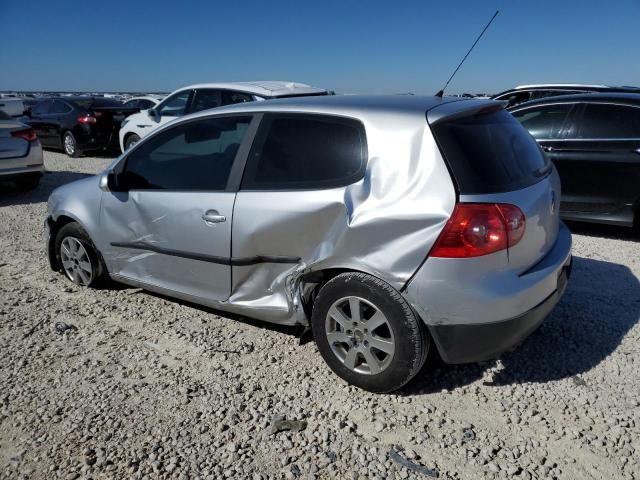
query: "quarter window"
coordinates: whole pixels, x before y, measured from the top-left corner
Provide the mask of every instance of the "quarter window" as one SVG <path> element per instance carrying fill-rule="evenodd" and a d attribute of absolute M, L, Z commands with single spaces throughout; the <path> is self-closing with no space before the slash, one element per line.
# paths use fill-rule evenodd
<path fill-rule="evenodd" d="M 577 139 L 605 139 L 640 138 L 640 108 L 619 105 L 601 104 L 586 104 L 582 119 L 577 135 Z"/>
<path fill-rule="evenodd" d="M 310 115 L 265 115 L 258 135 L 252 149 L 243 184 L 244 189 L 262 190 L 313 189 L 331 188 L 348 185 L 363 177 L 367 159 L 366 140 L 363 126 L 354 120 L 328 116 Z"/>
<path fill-rule="evenodd" d="M 223 94 L 223 103 L 226 105 L 253 101 L 251 95 L 245 93 L 232 91 L 224 91 Z"/>
<path fill-rule="evenodd" d="M 565 122 L 572 107 L 572 104 L 559 104 L 557 105 L 550 105 L 522 110 L 512 113 L 515 118 L 525 127 L 534 138 L 539 139 L 556 139 L 561 136 Z"/>
<path fill-rule="evenodd" d="M 241 117 L 225 117 L 202 119 L 175 126 L 152 137 L 129 154 L 121 177 L 123 185 L 132 190 L 194 190 L 199 191 L 224 190 L 237 152 L 251 120 L 250 115 Z"/>
<path fill-rule="evenodd" d="M 185 114 L 186 108 L 191 92 L 190 90 L 186 90 L 177 93 L 171 96 L 164 101 L 160 107 L 158 111 L 161 116 L 181 116 Z"/>

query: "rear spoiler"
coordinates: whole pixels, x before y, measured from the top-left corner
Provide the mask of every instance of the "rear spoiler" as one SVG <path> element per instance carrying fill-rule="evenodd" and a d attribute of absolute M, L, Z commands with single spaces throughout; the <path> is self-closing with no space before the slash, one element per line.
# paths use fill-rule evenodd
<path fill-rule="evenodd" d="M 472 100 L 462 100 L 443 103 L 434 107 L 427 111 L 427 120 L 430 125 L 434 125 L 441 122 L 455 120 L 461 118 L 492 113 L 502 110 L 507 106 L 507 101 L 481 100 Z"/>

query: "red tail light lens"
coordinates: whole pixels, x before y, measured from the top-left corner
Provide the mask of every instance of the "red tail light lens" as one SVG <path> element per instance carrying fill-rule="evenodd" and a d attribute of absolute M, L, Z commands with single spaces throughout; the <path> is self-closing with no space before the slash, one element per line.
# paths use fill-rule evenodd
<path fill-rule="evenodd" d="M 83 116 L 78 118 L 78 122 L 86 124 L 93 124 L 97 123 L 97 119 L 93 116 L 87 115 Z"/>
<path fill-rule="evenodd" d="M 34 141 L 38 138 L 37 137 L 35 130 L 31 128 L 26 129 L 12 132 L 11 131 L 11 135 L 14 137 L 21 138 L 29 142 Z"/>
<path fill-rule="evenodd" d="M 453 213 L 432 249 L 430 256 L 446 258 L 464 258 L 481 256 L 506 249 L 518 243 L 524 234 L 525 226 L 525 216 L 519 208 L 513 205 L 505 204 L 459 203 L 455 208 Z"/>

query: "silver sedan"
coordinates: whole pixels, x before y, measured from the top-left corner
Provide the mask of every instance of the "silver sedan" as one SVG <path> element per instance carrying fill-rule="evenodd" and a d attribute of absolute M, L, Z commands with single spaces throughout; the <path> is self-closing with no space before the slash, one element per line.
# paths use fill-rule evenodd
<path fill-rule="evenodd" d="M 17 121 L 0 110 L 0 181 L 13 181 L 19 189 L 30 190 L 37 186 L 44 171 L 43 155 L 41 146 L 36 134 L 32 128 Z"/>

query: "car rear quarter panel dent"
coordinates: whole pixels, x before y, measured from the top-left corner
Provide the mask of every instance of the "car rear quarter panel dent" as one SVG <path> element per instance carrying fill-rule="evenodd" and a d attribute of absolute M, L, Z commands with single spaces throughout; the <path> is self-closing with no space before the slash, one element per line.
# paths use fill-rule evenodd
<path fill-rule="evenodd" d="M 364 178 L 348 187 L 311 191 L 242 191 L 238 193 L 234 210 L 232 244 L 232 257 L 256 255 L 284 255 L 301 258 L 300 263 L 292 265 L 264 263 L 232 268 L 232 292 L 228 302 L 234 310 L 248 308 L 259 318 L 279 323 L 306 323 L 299 297 L 301 276 L 327 269 L 355 270 L 371 274 L 384 280 L 400 291 L 424 260 L 455 206 L 456 195 L 450 176 L 423 116 L 398 115 L 395 119 L 387 115 L 364 119 L 367 135 L 369 158 Z"/>

